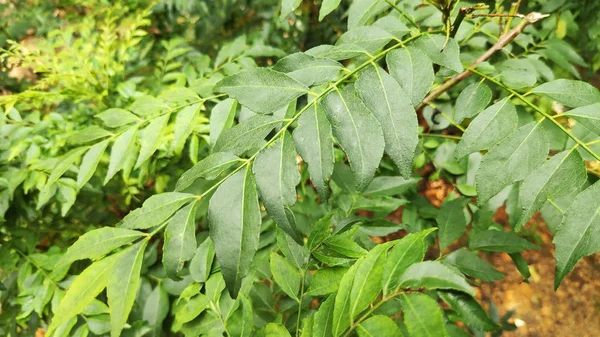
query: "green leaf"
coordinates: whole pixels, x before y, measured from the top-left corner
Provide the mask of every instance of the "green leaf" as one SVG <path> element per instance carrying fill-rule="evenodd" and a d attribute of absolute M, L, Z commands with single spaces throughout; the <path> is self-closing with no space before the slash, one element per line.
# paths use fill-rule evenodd
<path fill-rule="evenodd" d="M 211 239 L 208 236 L 198 247 L 193 258 L 192 259 L 189 266 L 191 276 L 194 281 L 203 283 L 207 280 L 210 273 L 214 258 L 215 254 L 214 247 Z"/>
<path fill-rule="evenodd" d="M 196 223 L 195 218 L 198 202 L 198 200 L 192 202 L 183 208 L 176 212 L 170 220 L 164 232 L 164 238 L 162 262 L 168 277 L 175 280 L 179 279 L 179 274 L 182 270 L 185 262 L 193 258 L 195 253 L 197 244 L 196 239 Z"/>
<path fill-rule="evenodd" d="M 77 179 L 77 188 L 80 189 L 90 180 L 96 170 L 101 158 L 105 151 L 108 145 L 110 140 L 108 139 L 92 146 L 84 156 L 81 163 L 78 174 Z"/>
<path fill-rule="evenodd" d="M 317 102 L 302 114 L 298 120 L 298 127 L 294 130 L 293 135 L 297 150 L 301 157 L 308 165 L 308 170 L 313 184 L 317 190 L 320 196 L 322 201 L 327 201 L 329 194 L 329 190 L 328 181 L 333 171 L 334 165 L 334 159 L 333 142 L 331 126 L 326 116 L 318 102 Z"/>
<path fill-rule="evenodd" d="M 290 207 L 296 203 L 296 186 L 300 181 L 300 176 L 296 159 L 296 150 L 291 136 L 288 132 L 284 132 L 279 139 L 270 146 L 259 153 L 254 161 L 253 170 L 256 179 L 256 183 L 262 200 L 268 214 L 277 224 L 283 230 L 298 243 L 302 243 L 303 239 L 296 229 L 296 224 L 295 219 Z"/>
<path fill-rule="evenodd" d="M 159 283 L 150 294 L 146 300 L 142 316 L 143 320 L 147 322 L 150 327 L 152 327 L 152 332 L 151 336 L 160 336 L 162 323 L 168 314 L 170 306 L 168 294 L 162 283 Z"/>
<path fill-rule="evenodd" d="M 111 128 L 115 128 L 132 123 L 138 122 L 141 120 L 136 116 L 127 110 L 116 108 L 113 108 L 106 110 L 99 114 L 94 117 L 101 119 L 106 126 Z"/>
<path fill-rule="evenodd" d="M 399 285 L 400 277 L 411 264 L 423 261 L 428 246 L 425 240 L 427 236 L 437 229 L 432 228 L 427 230 L 421 231 L 417 233 L 410 234 L 403 238 L 394 242 L 394 246 L 389 252 L 384 266 L 383 281 L 383 290 L 384 294 L 388 294 Z"/>
<path fill-rule="evenodd" d="M 476 116 L 488 106 L 492 98 L 492 91 L 485 83 L 480 81 L 472 84 L 468 86 L 461 92 L 456 100 L 454 119 L 455 123 L 461 123 L 466 118 L 472 118 Z"/>
<path fill-rule="evenodd" d="M 250 337 L 254 326 L 252 304 L 245 296 L 241 295 L 238 299 L 240 301 L 240 305 L 238 307 L 231 315 L 227 320 L 227 331 L 230 336 L 235 337 Z"/>
<path fill-rule="evenodd" d="M 256 188 L 254 178 L 250 170 L 246 168 L 235 174 L 224 182 L 216 191 L 210 201 L 208 211 L 208 218 L 210 229 L 210 236 L 214 244 L 217 259 L 221 267 L 222 273 L 230 293 L 234 299 L 240 289 L 242 280 L 248 273 L 258 246 L 261 223 L 261 217 Z"/>
<path fill-rule="evenodd" d="M 306 294 L 314 297 L 326 295 L 337 291 L 340 282 L 342 278 L 348 269 L 343 267 L 326 267 L 328 268 L 319 269 L 313 276 L 309 287 Z"/>
<path fill-rule="evenodd" d="M 157 149 L 160 144 L 161 136 L 162 131 L 166 124 L 170 116 L 167 114 L 162 116 L 158 117 L 151 122 L 149 124 L 147 127 L 140 131 L 139 136 L 139 141 L 141 145 L 140 153 L 135 164 L 135 169 L 139 168 L 142 164 L 152 156 Z"/>
<path fill-rule="evenodd" d="M 446 36 L 442 35 L 430 35 L 428 34 L 418 39 L 414 42 L 415 46 L 422 50 L 429 58 L 434 63 L 445 67 L 457 72 L 463 71 L 463 67 L 461 63 L 459 55 L 460 53 L 460 48 L 456 40 L 451 38 L 446 42 Z"/>
<path fill-rule="evenodd" d="M 178 112 L 175 120 L 174 131 L 174 137 L 172 142 L 170 150 L 172 152 L 181 153 L 186 141 L 193 131 L 195 125 L 194 120 L 198 115 L 203 104 L 195 104 L 186 107 L 179 112 Z"/>
<path fill-rule="evenodd" d="M 440 250 L 442 251 L 454 241 L 459 238 L 465 233 L 468 222 L 464 212 L 464 208 L 470 200 L 463 198 L 458 198 L 448 201 L 444 201 L 436 218 L 437 224 L 440 230 L 438 234 Z"/>
<path fill-rule="evenodd" d="M 126 155 L 131 146 L 135 146 L 135 142 L 137 127 L 132 127 L 117 137 L 114 142 L 112 146 L 109 165 L 108 169 L 107 174 L 104 180 L 104 185 L 120 170 L 122 169 L 125 164 Z"/>
<path fill-rule="evenodd" d="M 331 229 L 331 220 L 335 213 L 331 213 L 319 219 L 315 224 L 310 232 L 307 245 L 309 250 L 314 250 L 318 246 L 330 235 Z"/>
<path fill-rule="evenodd" d="M 498 271 L 488 263 L 478 257 L 477 255 L 470 251 L 465 249 L 459 249 L 444 257 L 443 262 L 451 265 L 457 268 L 463 273 L 476 279 L 488 282 L 492 282 L 504 278 L 506 275 Z"/>
<path fill-rule="evenodd" d="M 521 127 L 510 136 L 502 141 L 493 146 L 483 158 L 476 174 L 476 184 L 478 195 L 478 202 L 481 206 L 507 186 L 513 183 L 524 179 L 545 161 L 549 151 L 549 146 L 544 129 L 538 122 L 533 122 Z"/>
<path fill-rule="evenodd" d="M 573 109 L 564 113 L 564 115 L 575 120 L 587 129 L 597 135 L 600 135 L 600 103 L 596 103 L 594 104 L 588 105 Z"/>
<path fill-rule="evenodd" d="M 176 322 L 180 324 L 186 323 L 194 319 L 199 316 L 202 312 L 206 310 L 210 303 L 210 299 L 205 294 L 199 293 L 189 299 L 179 299 L 175 306 L 174 313 Z"/>
<path fill-rule="evenodd" d="M 442 311 L 436 301 L 426 295 L 418 293 L 412 293 L 408 294 L 402 294 L 400 301 L 403 308 L 404 316 L 404 321 L 411 337 L 447 337 L 448 335 L 446 328 Z"/>
<path fill-rule="evenodd" d="M 95 262 L 85 269 L 75 280 L 70 286 L 55 312 L 51 323 L 46 333 L 49 335 L 61 325 L 84 310 L 107 285 L 109 277 L 113 272 L 113 267 L 115 263 L 123 254 L 122 252 Z"/>
<path fill-rule="evenodd" d="M 566 212 L 562 222 L 558 228 L 553 241 L 555 246 L 555 254 L 557 262 L 556 269 L 556 274 L 554 286 L 556 290 L 564 278 L 574 267 L 582 257 L 593 254 L 600 251 L 600 243 L 597 238 L 600 237 L 600 199 L 597 197 L 600 192 L 600 183 L 597 182 L 577 195 L 573 203 Z"/>
<path fill-rule="evenodd" d="M 352 2 L 348 14 L 348 30 L 361 26 L 365 25 L 369 20 L 389 7 L 389 4 L 382 1 L 376 0 L 357 0 Z"/>
<path fill-rule="evenodd" d="M 71 165 L 75 163 L 88 148 L 86 147 L 81 147 L 72 150 L 60 157 L 56 166 L 52 171 L 46 183 L 46 186 L 49 186 L 57 182 L 60 177 L 69 169 Z"/>
<path fill-rule="evenodd" d="M 212 180 L 231 167 L 235 164 L 241 162 L 242 160 L 236 156 L 226 152 L 216 152 L 206 157 L 181 175 L 177 182 L 175 191 L 182 191 L 189 187 L 198 179 L 203 178 L 208 180 Z"/>
<path fill-rule="evenodd" d="M 227 94 L 231 97 L 236 99 L 251 110 L 260 113 L 272 113 L 288 105 L 291 101 L 308 92 L 308 87 L 283 73 L 264 68 L 256 68 L 242 71 L 232 76 L 227 77 L 216 84 L 213 91 Z"/>
<path fill-rule="evenodd" d="M 344 70 L 344 66 L 338 62 L 327 58 L 320 58 L 309 55 L 305 53 L 299 52 L 287 56 L 278 61 L 273 68 L 275 70 L 284 73 L 307 86 L 314 86 L 323 84 L 334 80 L 338 78 L 342 70 Z"/>
<path fill-rule="evenodd" d="M 531 273 L 529 269 L 529 266 L 527 262 L 524 258 L 521 253 L 513 253 L 509 255 L 515 265 L 515 266 L 519 272 L 526 280 L 530 278 L 531 277 Z"/>
<path fill-rule="evenodd" d="M 121 332 L 126 322 L 133 305 L 140 282 L 140 273 L 145 250 L 148 240 L 143 240 L 135 245 L 123 252 L 115 263 L 112 272 L 108 278 L 107 291 L 108 304 L 110 309 L 111 327 L 111 337 L 117 337 L 121 335 Z"/>
<path fill-rule="evenodd" d="M 302 0 L 282 0 L 280 19 L 283 20 L 301 4 Z"/>
<path fill-rule="evenodd" d="M 391 51 L 386 57 L 386 62 L 389 68 L 390 74 L 397 80 L 404 91 L 410 98 L 414 107 L 418 106 L 423 100 L 432 87 L 435 77 L 431 60 L 426 56 L 417 48 L 413 46 Z"/>
<path fill-rule="evenodd" d="M 210 143 L 214 145 L 223 131 L 229 129 L 233 124 L 234 119 L 238 104 L 236 100 L 229 98 L 218 103 L 212 110 L 210 116 L 209 129 L 210 127 Z"/>
<path fill-rule="evenodd" d="M 397 17 L 392 15 L 388 15 L 390 16 L 385 16 L 377 20 L 373 25 L 383 29 L 394 36 L 395 38 L 400 39 L 409 33 L 410 29 Z"/>
<path fill-rule="evenodd" d="M 323 244 L 335 252 L 344 256 L 355 258 L 359 258 L 365 256 L 367 253 L 367 251 L 355 242 L 352 238 L 345 235 L 334 235 L 336 236 L 331 236 L 324 240 Z"/>
<path fill-rule="evenodd" d="M 576 108 L 600 102 L 600 91 L 590 84 L 581 81 L 562 79 L 557 80 L 545 83 L 533 89 L 531 92 L 548 97 L 564 105 Z"/>
<path fill-rule="evenodd" d="M 550 159 L 533 171 L 520 185 L 520 190 L 519 199 L 521 203 L 522 212 L 519 220 L 515 226 L 515 230 L 519 231 L 527 222 L 543 205 L 549 199 L 555 200 L 566 196 L 573 192 L 586 181 L 587 177 L 586 167 L 584 162 L 576 148 L 571 149 L 555 155 Z"/>
<path fill-rule="evenodd" d="M 471 328 L 481 331 L 494 331 L 499 329 L 500 327 L 490 319 L 485 311 L 473 297 L 462 293 L 439 291 L 438 293 L 443 300 L 454 310 L 465 324 Z"/>
<path fill-rule="evenodd" d="M 277 244 L 284 256 L 298 267 L 302 269 L 308 261 L 310 256 L 310 253 L 307 247 L 303 245 L 305 243 L 300 244 L 295 241 L 279 228 L 277 228 Z"/>
<path fill-rule="evenodd" d="M 336 43 L 336 49 L 345 46 L 359 46 L 370 54 L 374 54 L 390 42 L 394 37 L 386 31 L 376 26 L 364 26 L 355 28 L 346 32 L 340 36 Z"/>
<path fill-rule="evenodd" d="M 299 301 L 297 294 L 298 294 L 302 278 L 300 270 L 286 259 L 275 252 L 271 252 L 270 259 L 270 269 L 273 275 L 275 281 L 286 294 L 295 300 Z"/>
<path fill-rule="evenodd" d="M 342 148 L 347 155 L 353 172 L 355 176 L 356 188 L 360 191 L 364 190 L 370 183 L 382 157 L 385 144 L 381 127 L 378 121 L 367 109 L 357 96 L 352 86 L 347 86 L 341 91 L 333 91 L 323 99 L 324 109 L 333 129 L 333 133 L 338 140 Z"/>
<path fill-rule="evenodd" d="M 518 125 L 518 116 L 514 105 L 510 102 L 509 98 L 505 98 L 481 112 L 469 125 L 462 136 L 455 153 L 457 158 L 461 158 L 471 153 L 489 149 L 503 139 L 510 135 Z"/>
<path fill-rule="evenodd" d="M 271 116 L 257 115 L 247 119 L 230 129 L 223 131 L 214 146 L 212 152 L 228 152 L 238 156 L 249 150 L 259 147 L 263 143 L 266 136 L 274 129 L 277 124 L 281 123 L 280 119 Z"/>
<path fill-rule="evenodd" d="M 143 237 L 145 234 L 141 232 L 123 228 L 104 227 L 87 232 L 79 237 L 77 241 L 70 247 L 57 264 L 55 270 L 62 266 L 67 265 L 77 260 L 88 259 L 97 260 L 103 257 L 117 248 L 132 242 L 137 239 Z"/>
<path fill-rule="evenodd" d="M 415 187 L 418 180 L 413 178 L 407 179 L 397 176 L 377 176 L 373 180 L 365 190 L 363 193 L 364 195 L 373 196 L 386 196 L 399 195 L 412 188 Z"/>
<path fill-rule="evenodd" d="M 265 328 L 265 337 L 291 337 L 290 333 L 284 325 L 275 323 L 268 323 Z"/>
<path fill-rule="evenodd" d="M 525 250 L 531 250 L 538 249 L 538 246 L 515 234 L 517 233 L 494 230 L 488 230 L 479 232 L 471 233 L 470 239 L 469 248 L 473 250 L 478 250 L 498 252 L 515 253 Z"/>
<path fill-rule="evenodd" d="M 391 244 L 381 244 L 372 249 L 366 256 L 358 260 L 348 271 L 341 280 L 337 295 L 335 301 L 333 326 L 332 329 L 333 336 L 339 336 L 349 327 L 356 317 L 374 301 L 382 289 L 383 266 L 386 258 L 386 252 Z"/>
<path fill-rule="evenodd" d="M 359 96 L 378 120 L 382 128 L 385 141 L 385 153 L 389 155 L 399 169 L 402 176 L 407 179 L 411 178 L 413 157 L 418 143 L 418 123 L 416 113 L 410 103 L 410 99 L 403 90 L 395 79 L 378 66 L 372 66 L 362 71 L 355 85 Z"/>
<path fill-rule="evenodd" d="M 324 0 L 321 5 L 320 11 L 319 14 L 319 21 L 322 21 L 326 15 L 327 16 L 329 14 L 338 7 L 341 1 L 342 0 Z"/>
<path fill-rule="evenodd" d="M 69 142 L 73 144 L 79 144 L 89 142 L 103 138 L 108 137 L 114 135 L 112 133 L 102 128 L 93 125 L 93 126 L 88 127 L 79 131 L 74 132 L 69 138 Z"/>
<path fill-rule="evenodd" d="M 333 323 L 334 309 L 334 305 L 336 296 L 330 295 L 320 306 L 314 317 L 313 330 L 314 337 L 329 337 L 333 335 L 331 331 Z"/>
<path fill-rule="evenodd" d="M 394 321 L 390 318 L 386 316 L 382 315 L 375 315 L 364 321 L 359 324 L 356 328 L 359 337 L 403 337 L 402 333 Z"/>
<path fill-rule="evenodd" d="M 401 288 L 409 288 L 414 289 L 425 288 L 430 290 L 437 289 L 449 289 L 464 292 L 473 296 L 475 295 L 473 288 L 468 284 L 463 276 L 449 267 L 439 262 L 433 261 L 426 261 L 414 264 L 408 267 L 406 271 L 402 275 L 399 282 Z"/>
<path fill-rule="evenodd" d="M 185 193 L 173 192 L 166 192 L 168 193 L 157 194 L 152 196 L 146 200 L 141 208 L 136 209 L 128 214 L 120 223 L 120 227 L 136 229 L 145 229 L 154 227 L 161 224 L 182 207 L 196 198 L 194 195 Z"/>

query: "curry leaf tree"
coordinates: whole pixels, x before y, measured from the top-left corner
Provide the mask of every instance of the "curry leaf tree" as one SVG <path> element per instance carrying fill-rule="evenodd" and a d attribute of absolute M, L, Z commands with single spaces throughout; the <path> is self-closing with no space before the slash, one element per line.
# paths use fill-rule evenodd
<path fill-rule="evenodd" d="M 249 45 L 244 36 L 224 45 L 214 59 L 203 58 L 208 65 L 195 81 L 190 79 L 191 68 L 172 77 L 184 79 L 154 96 L 140 93 L 130 103 L 107 107 L 95 115 L 97 121 L 71 136 L 69 150 L 54 158 L 32 161 L 40 152 L 14 129 L 36 122 L 14 108 L 23 97 L 4 98 L 3 132 L 15 133 L 15 142 L 7 151 L 9 161 L 25 153 L 22 164 L 38 176 L 13 169 L 1 179 L 4 204 L 9 205 L 16 188 L 39 189 L 38 209 L 56 197 L 67 212 L 85 186 L 111 182 L 120 171 L 125 182 L 159 172 L 188 150 L 190 164 L 170 185 L 174 191 L 158 191 L 111 227 L 96 228 L 79 237 L 67 250 L 30 254 L 17 273 L 22 318 L 34 312 L 49 319 L 49 336 L 97 334 L 123 335 L 334 336 L 433 336 L 476 335 L 501 330 L 506 323 L 490 317 L 478 301 L 473 286 L 505 277 L 482 258 L 482 252 L 508 253 L 525 279 L 530 276 L 521 252 L 539 248 L 523 229 L 538 210 L 552 224 L 556 254 L 556 288 L 582 257 L 600 251 L 596 169 L 600 92 L 588 83 L 570 79 L 554 79 L 553 67 L 572 66 L 543 53 L 530 55 L 529 41 L 547 42 L 548 36 L 534 28 L 548 15 L 540 13 L 495 15 L 500 8 L 477 5 L 459 8 L 454 1 L 353 1 L 322 1 L 319 20 L 347 9 L 347 26 L 336 42 L 289 54 L 260 44 Z M 419 192 L 418 181 L 443 178 L 456 186 L 435 208 Z M 190 50 L 175 44 L 166 46 L 168 56 L 163 62 L 163 72 L 181 66 L 168 63 Z M 273 20 L 297 14 L 304 2 L 283 0 Z M 485 24 L 496 27 L 497 39 L 487 42 L 474 27 Z M 509 223 L 494 223 L 495 210 L 506 203 Z M 274 64 L 260 67 L 253 59 L 280 58 Z M 392 222 L 385 216 L 401 208 L 401 221 Z M 515 79 L 513 75 L 525 69 L 531 78 Z M 24 251 L 2 244 L 3 252 Z M 439 16 L 426 17 L 425 12 L 439 11 Z"/>

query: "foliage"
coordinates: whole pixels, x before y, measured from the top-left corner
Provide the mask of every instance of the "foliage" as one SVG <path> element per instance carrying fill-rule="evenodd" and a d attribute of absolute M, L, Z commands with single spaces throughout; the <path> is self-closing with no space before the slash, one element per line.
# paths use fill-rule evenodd
<path fill-rule="evenodd" d="M 76 0 L 67 10 L 82 9 L 89 13 L 39 35 L 34 47 L 10 40 L 1 54 L 5 67 L 31 69 L 34 83 L 1 98 L 0 214 L 4 217 L 0 231 L 1 333 L 8 336 L 31 335 L 40 327 L 50 336 L 124 335 L 247 336 L 433 336 L 498 335 L 515 327 L 476 300 L 474 286 L 505 277 L 480 257 L 487 252 L 508 253 L 526 281 L 531 275 L 521 252 L 538 248 L 539 242 L 528 221 L 539 211 L 554 234 L 557 261 L 556 288 L 582 257 L 598 252 L 597 181 L 600 91 L 580 79 L 587 62 L 569 41 L 575 18 L 587 15 L 562 1 L 516 3 L 508 9 L 492 0 L 485 4 L 449 1 L 324 0 L 317 6 L 304 1 L 211 1 L 119 2 L 103 7 Z M 420 193 L 425 182 L 437 180 L 453 187 L 435 206 Z M 509 223 L 496 223 L 497 209 L 505 208 Z"/>

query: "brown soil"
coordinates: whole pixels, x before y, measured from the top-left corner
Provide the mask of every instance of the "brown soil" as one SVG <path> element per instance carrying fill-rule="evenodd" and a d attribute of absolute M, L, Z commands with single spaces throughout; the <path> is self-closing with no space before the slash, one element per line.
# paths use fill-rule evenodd
<path fill-rule="evenodd" d="M 555 267 L 554 252 L 554 247 L 552 243 L 552 235 L 538 214 L 532 221 L 537 224 L 537 233 L 543 241 L 541 250 L 524 252 L 523 256 L 527 260 L 532 276 L 528 283 L 523 282 L 523 278 L 516 269 L 508 254 L 498 253 L 491 254 L 486 257 L 497 269 L 507 275 L 504 279 L 491 283 L 481 285 L 482 298 L 491 298 L 498 307 L 500 316 L 511 310 L 515 312 L 510 321 L 519 327 L 515 332 L 505 332 L 502 336 L 553 337 L 600 337 L 600 253 L 582 259 L 575 268 L 565 279 L 557 291 L 553 289 Z"/>

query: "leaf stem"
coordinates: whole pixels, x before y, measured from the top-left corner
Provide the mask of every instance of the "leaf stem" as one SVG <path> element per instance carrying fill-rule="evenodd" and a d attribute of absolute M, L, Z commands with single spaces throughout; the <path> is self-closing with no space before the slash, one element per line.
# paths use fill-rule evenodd
<path fill-rule="evenodd" d="M 466 68 L 471 72 L 497 85 L 505 90 L 509 92 L 518 98 L 524 103 L 550 121 L 554 124 L 564 133 L 574 141 L 596 159 L 600 161 L 600 156 L 591 150 L 584 142 L 574 135 L 568 130 L 560 123 L 550 115 L 546 112 L 528 100 L 522 95 L 495 79 L 491 77 L 472 68 Z"/>
<path fill-rule="evenodd" d="M 391 7 L 397 11 L 403 16 L 413 25 L 417 28 L 419 28 L 418 24 L 414 21 L 414 19 L 407 14 L 404 10 L 400 8 L 395 4 L 388 0 L 385 0 Z"/>

